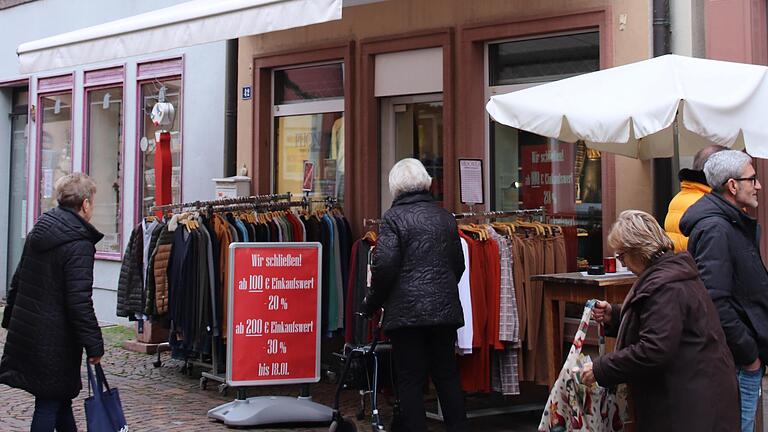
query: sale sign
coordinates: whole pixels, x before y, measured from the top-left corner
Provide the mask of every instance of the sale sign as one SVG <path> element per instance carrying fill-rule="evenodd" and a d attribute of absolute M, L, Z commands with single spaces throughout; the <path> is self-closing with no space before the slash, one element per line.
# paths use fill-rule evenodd
<path fill-rule="evenodd" d="M 520 145 L 520 161 L 522 181 L 520 187 L 521 199 L 524 203 L 525 208 L 545 207 L 548 214 L 574 214 L 575 207 L 574 144 L 547 139 L 545 142 Z"/>
<path fill-rule="evenodd" d="M 232 243 L 230 247 L 229 309 L 227 383 L 231 386 L 245 386 L 318 382 L 320 378 L 321 270 L 321 243 Z"/>

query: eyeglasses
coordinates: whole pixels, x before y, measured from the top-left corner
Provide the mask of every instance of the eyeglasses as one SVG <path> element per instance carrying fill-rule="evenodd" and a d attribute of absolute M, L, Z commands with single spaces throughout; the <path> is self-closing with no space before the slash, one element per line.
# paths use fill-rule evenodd
<path fill-rule="evenodd" d="M 754 176 L 743 178 L 733 178 L 733 180 L 738 181 L 748 181 L 752 182 L 752 186 L 756 186 L 755 185 L 758 180 L 757 175 L 752 175 Z M 724 186 L 727 182 L 727 181 L 723 183 Z"/>
<path fill-rule="evenodd" d="M 624 258 L 626 254 L 627 253 L 623 251 L 621 252 L 617 252 L 616 255 L 616 259 L 622 262 L 623 265 L 624 263 Z"/>

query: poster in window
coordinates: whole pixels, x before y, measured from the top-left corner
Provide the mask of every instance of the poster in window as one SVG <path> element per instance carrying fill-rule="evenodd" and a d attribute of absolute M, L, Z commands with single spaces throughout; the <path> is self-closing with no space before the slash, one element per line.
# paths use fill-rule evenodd
<path fill-rule="evenodd" d="M 539 137 L 538 142 L 527 144 L 521 142 L 520 151 L 520 159 L 522 182 L 520 189 L 523 206 L 529 208 L 545 207 L 548 214 L 574 214 L 576 201 L 574 177 L 574 144 Z"/>
<path fill-rule="evenodd" d="M 310 192 L 313 190 L 314 180 L 314 173 L 315 167 L 314 169 L 315 164 L 311 161 L 305 160 L 304 163 L 304 175 L 302 189 L 305 192 Z"/>

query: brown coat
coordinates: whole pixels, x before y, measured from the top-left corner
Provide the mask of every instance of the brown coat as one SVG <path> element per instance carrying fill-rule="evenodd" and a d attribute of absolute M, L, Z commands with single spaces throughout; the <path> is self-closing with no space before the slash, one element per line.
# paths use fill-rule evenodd
<path fill-rule="evenodd" d="M 738 431 L 740 424 L 740 406 L 734 363 L 726 343 L 717 312 L 698 274 L 695 263 L 688 253 L 673 254 L 667 253 L 656 260 L 642 273 L 630 292 L 623 307 L 616 305 L 613 313 L 615 322 L 620 322 L 616 350 L 594 361 L 594 375 L 601 386 L 614 386 L 620 383 L 628 383 L 635 406 L 638 431 Z"/>
<path fill-rule="evenodd" d="M 167 273 L 168 263 L 172 246 L 173 232 L 169 231 L 167 226 L 163 226 L 158 239 L 156 248 L 152 253 L 149 264 L 152 269 L 152 274 L 148 275 L 147 298 L 147 314 L 151 316 L 162 316 L 168 313 L 168 284 Z M 148 279 L 153 276 L 153 280 Z"/>

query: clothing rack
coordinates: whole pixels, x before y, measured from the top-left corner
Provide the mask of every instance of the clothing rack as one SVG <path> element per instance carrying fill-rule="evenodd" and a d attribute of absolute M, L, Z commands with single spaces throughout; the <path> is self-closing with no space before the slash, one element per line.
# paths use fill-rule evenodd
<path fill-rule="evenodd" d="M 307 194 L 301 200 L 292 200 L 293 196 L 290 192 L 283 194 L 270 194 L 202 201 L 203 200 L 154 206 L 149 209 L 148 214 L 153 214 L 157 212 L 168 213 L 181 213 L 186 211 L 217 212 L 223 212 L 241 210 L 254 210 L 264 212 L 286 210 L 297 207 L 308 210 L 313 203 L 321 203 L 328 210 L 340 207 L 337 196 L 328 196 L 321 198 L 309 198 Z M 220 352 L 218 348 L 222 342 L 220 336 L 211 336 L 214 347 L 211 351 L 211 362 L 200 359 L 186 359 L 182 370 L 186 373 L 191 373 L 191 366 L 197 366 L 208 370 L 202 372 L 199 387 L 204 390 L 210 381 L 219 382 L 218 389 L 220 394 L 225 395 L 228 388 L 225 374 L 219 368 L 219 361 Z M 160 350 L 158 350 L 158 357 L 153 366 L 160 367 Z M 170 346 L 166 341 L 162 346 Z"/>
<path fill-rule="evenodd" d="M 490 219 L 494 219 L 523 216 L 528 216 L 539 217 L 543 220 L 546 216 L 546 210 L 543 206 L 538 208 L 503 211 L 488 211 L 456 213 L 453 214 L 456 219 L 485 218 Z M 496 415 L 523 412 L 538 411 L 543 410 L 544 406 L 538 403 L 522 403 L 524 404 L 509 405 L 492 407 L 467 411 L 467 418 L 474 418 L 492 416 Z M 436 413 L 428 410 L 426 414 L 428 418 L 440 421 L 444 421 L 443 412 L 438 400 Z"/>
<path fill-rule="evenodd" d="M 532 209 L 526 209 L 503 211 L 486 211 L 476 212 L 454 213 L 452 214 L 456 219 L 473 218 L 492 218 L 496 219 L 499 218 L 514 217 L 523 215 L 545 217 L 546 215 L 546 209 L 543 207 Z"/>
<path fill-rule="evenodd" d="M 254 204 L 276 202 L 284 200 L 291 202 L 292 193 L 286 193 L 284 194 L 272 194 L 243 197 L 227 198 L 215 200 L 202 201 L 201 200 L 183 203 L 176 203 L 156 206 L 152 206 L 149 210 L 149 213 L 161 212 L 185 209 L 200 209 L 214 206 L 240 204 Z"/>

